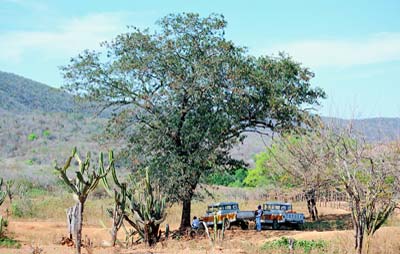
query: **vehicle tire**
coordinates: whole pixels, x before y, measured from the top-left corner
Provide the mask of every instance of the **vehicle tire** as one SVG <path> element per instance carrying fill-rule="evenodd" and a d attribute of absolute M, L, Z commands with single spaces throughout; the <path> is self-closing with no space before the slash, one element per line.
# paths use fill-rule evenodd
<path fill-rule="evenodd" d="M 229 220 L 225 218 L 224 221 L 223 220 L 225 230 L 229 230 L 231 225 L 230 221 Z"/>
<path fill-rule="evenodd" d="M 277 220 L 273 220 L 272 229 L 274 230 L 278 230 L 280 226 Z"/>
<path fill-rule="evenodd" d="M 189 231 L 189 235 L 190 239 L 194 239 L 195 238 L 197 234 L 196 230 L 192 229 Z"/>
<path fill-rule="evenodd" d="M 204 236 L 205 236 L 205 232 L 204 228 L 202 229 L 199 228 L 197 231 L 197 236 L 201 237 Z"/>
<path fill-rule="evenodd" d="M 241 229 L 244 230 L 248 230 L 249 229 L 249 225 L 248 222 L 242 222 L 240 225 Z"/>

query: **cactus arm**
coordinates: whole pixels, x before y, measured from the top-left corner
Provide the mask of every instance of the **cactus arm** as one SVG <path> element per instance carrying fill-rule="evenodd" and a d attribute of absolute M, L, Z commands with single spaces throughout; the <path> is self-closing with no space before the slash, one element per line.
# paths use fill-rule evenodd
<path fill-rule="evenodd" d="M 56 164 L 55 168 L 60 174 L 60 178 L 67 184 L 74 193 L 78 195 L 79 191 L 79 190 L 71 181 L 67 176 L 66 174 L 66 170 L 62 169 L 64 168 L 59 168 Z"/>

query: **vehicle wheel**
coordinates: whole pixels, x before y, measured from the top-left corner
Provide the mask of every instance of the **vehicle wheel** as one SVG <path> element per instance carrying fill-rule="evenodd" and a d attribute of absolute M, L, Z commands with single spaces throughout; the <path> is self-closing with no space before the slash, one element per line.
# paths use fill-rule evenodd
<path fill-rule="evenodd" d="M 189 231 L 189 235 L 190 239 L 194 239 L 195 238 L 197 233 L 196 230 L 193 229 Z"/>
<path fill-rule="evenodd" d="M 242 222 L 240 225 L 241 229 L 244 230 L 248 230 L 249 228 L 249 224 L 246 222 Z"/>
<path fill-rule="evenodd" d="M 277 220 L 273 220 L 272 229 L 274 230 L 278 230 L 280 226 Z"/>
<path fill-rule="evenodd" d="M 197 236 L 201 236 L 199 237 L 205 236 L 205 230 L 204 229 L 200 229 L 200 227 L 197 231 Z"/>
<path fill-rule="evenodd" d="M 231 229 L 230 228 L 231 225 L 229 224 L 231 224 L 229 220 L 225 218 L 223 224 L 224 222 L 224 226 L 225 230 Z"/>

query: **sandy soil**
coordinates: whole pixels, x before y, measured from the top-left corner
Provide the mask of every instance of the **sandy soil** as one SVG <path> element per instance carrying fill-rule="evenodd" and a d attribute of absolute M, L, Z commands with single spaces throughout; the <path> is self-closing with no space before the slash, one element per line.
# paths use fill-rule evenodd
<path fill-rule="evenodd" d="M 297 239 L 314 240 L 321 239 L 329 241 L 349 241 L 352 237 L 352 230 L 332 231 L 322 231 L 324 232 L 313 231 L 280 230 L 276 231 L 270 230 L 265 230 L 260 233 L 250 230 L 245 231 L 238 229 L 229 230 L 226 234 L 225 241 L 215 247 L 211 247 L 209 240 L 204 237 L 197 238 L 193 240 L 186 239 L 176 240 L 169 240 L 158 245 L 154 248 L 149 249 L 144 247 L 144 245 L 136 245 L 129 249 L 119 247 L 113 248 L 108 246 L 110 237 L 107 229 L 94 225 L 84 225 L 83 236 L 89 237 L 94 246 L 90 250 L 84 249 L 83 253 L 145 253 L 227 253 L 231 254 L 242 253 L 257 253 L 260 246 L 268 240 L 272 240 L 277 239 L 283 236 L 290 237 Z M 67 234 L 66 223 L 50 221 L 12 220 L 8 229 L 8 235 L 21 242 L 22 246 L 20 249 L 0 249 L 0 254 L 7 254 L 11 253 L 20 254 L 32 253 L 33 247 L 38 247 L 42 249 L 44 253 L 66 254 L 75 253 L 73 248 L 60 245 L 60 239 Z M 380 230 L 383 236 L 388 235 L 395 238 L 400 239 L 400 227 L 385 227 Z M 124 235 L 121 231 L 120 236 Z"/>

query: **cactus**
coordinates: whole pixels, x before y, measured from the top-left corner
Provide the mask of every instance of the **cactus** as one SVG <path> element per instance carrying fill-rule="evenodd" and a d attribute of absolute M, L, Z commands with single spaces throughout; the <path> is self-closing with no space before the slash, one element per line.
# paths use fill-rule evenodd
<path fill-rule="evenodd" d="M 159 228 L 161 223 L 165 220 L 166 214 L 166 199 L 161 194 L 158 189 L 153 189 L 150 180 L 148 169 L 146 169 L 145 178 L 140 182 L 136 184 L 135 189 L 131 189 L 128 196 L 129 202 L 129 207 L 131 214 L 131 216 L 125 218 L 130 225 L 134 227 L 142 238 L 146 245 L 150 246 L 156 243 L 160 239 Z"/>
<path fill-rule="evenodd" d="M 71 209 L 72 219 L 75 222 L 73 227 L 76 240 L 76 253 L 81 254 L 82 223 L 83 219 L 82 217 L 85 203 L 89 194 L 96 188 L 100 180 L 106 176 L 110 170 L 110 169 L 114 167 L 114 160 L 112 151 L 109 152 L 109 164 L 106 170 L 104 167 L 103 156 L 100 152 L 98 169 L 91 169 L 90 158 L 90 153 L 87 153 L 86 159 L 82 161 L 77 153 L 77 149 L 74 148 L 71 155 L 67 160 L 63 167 L 59 167 L 55 164 L 55 168 L 61 178 L 72 191 L 77 202 L 77 204 Z M 73 159 L 77 160 L 79 169 L 75 173 L 75 178 L 71 179 L 67 176 L 67 171 L 70 167 Z"/>
<path fill-rule="evenodd" d="M 133 181 L 133 186 L 129 189 L 126 183 L 120 183 L 113 167 L 112 174 L 115 185 L 115 200 L 116 204 L 115 207 L 120 207 L 123 212 L 123 219 L 133 227 L 145 243 L 150 246 L 156 243 L 160 238 L 159 229 L 160 225 L 164 220 L 166 216 L 166 200 L 163 198 L 158 189 L 154 189 L 150 181 L 148 170 L 146 168 L 146 176 L 142 181 L 138 182 Z M 105 178 L 103 179 L 104 185 L 109 186 Z"/>
<path fill-rule="evenodd" d="M 112 224 L 112 228 L 110 232 L 112 238 L 111 241 L 113 246 L 115 246 L 117 238 L 117 234 L 119 230 L 123 224 L 123 220 L 125 215 L 126 201 L 126 183 L 120 183 L 117 177 L 114 166 L 111 170 L 112 175 L 115 185 L 114 191 L 112 193 L 110 186 L 106 177 L 102 178 L 102 182 L 105 189 L 110 196 L 114 197 L 114 205 L 113 209 L 107 210 L 109 215 L 112 219 L 113 223 Z M 127 230 L 127 234 L 132 235 Z"/>
<path fill-rule="evenodd" d="M 7 180 L 6 185 L 6 193 L 9 198 L 10 202 L 10 204 L 12 204 L 13 194 L 12 190 L 11 189 L 14 184 L 14 181 L 12 180 Z"/>
<path fill-rule="evenodd" d="M 2 190 L 3 182 L 3 178 L 0 177 L 0 206 L 2 205 L 5 200 L 6 196 L 7 196 L 7 192 Z M 0 214 L 0 239 L 3 235 L 3 230 L 4 220 L 2 216 Z"/>
<path fill-rule="evenodd" d="M 0 204 L 1 206 L 3 202 L 4 202 L 7 195 L 7 193 L 6 192 L 2 190 L 3 182 L 3 178 L 0 177 Z"/>

